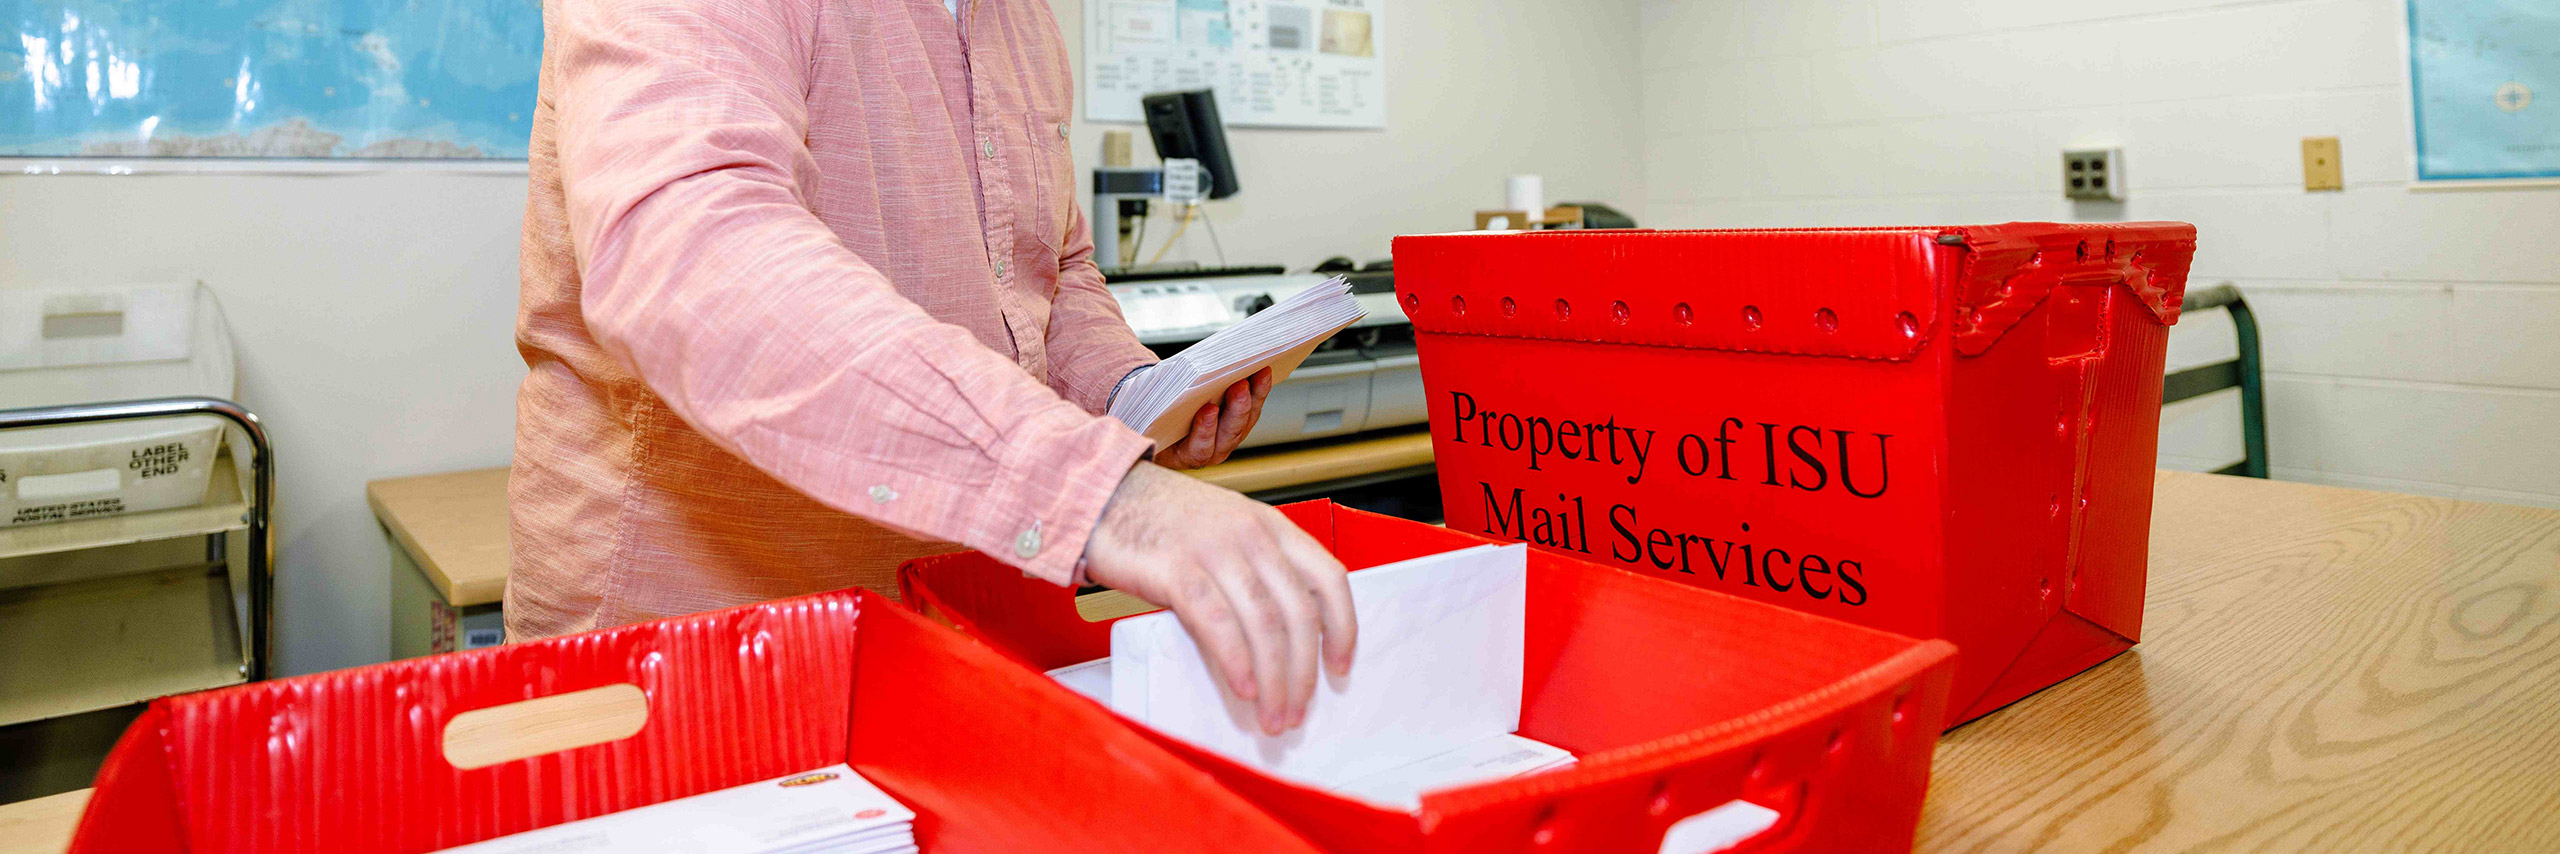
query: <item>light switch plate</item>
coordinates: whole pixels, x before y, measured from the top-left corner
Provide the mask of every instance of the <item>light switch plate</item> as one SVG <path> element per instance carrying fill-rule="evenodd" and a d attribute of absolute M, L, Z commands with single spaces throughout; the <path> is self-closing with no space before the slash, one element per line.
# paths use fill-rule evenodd
<path fill-rule="evenodd" d="M 2065 197 L 2075 200 L 2124 201 L 2124 154 L 2122 148 L 2065 150 L 2063 156 Z"/>
<path fill-rule="evenodd" d="M 2319 137 L 2302 139 L 2302 156 L 2305 191 L 2334 191 L 2343 189 L 2343 181 L 2339 137 Z"/>

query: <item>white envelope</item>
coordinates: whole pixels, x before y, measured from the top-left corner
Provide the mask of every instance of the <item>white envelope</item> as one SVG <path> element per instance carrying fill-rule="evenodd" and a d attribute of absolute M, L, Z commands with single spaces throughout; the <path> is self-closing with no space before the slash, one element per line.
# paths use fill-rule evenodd
<path fill-rule="evenodd" d="M 1113 625 L 1110 691 L 1113 709 L 1164 732 L 1285 779 L 1327 788 L 1516 731 L 1523 685 L 1526 590 L 1526 546 L 1481 546 L 1368 569 L 1349 576 L 1360 633 L 1351 676 L 1339 680 L 1323 674 L 1302 726 L 1275 738 L 1261 734 L 1253 704 L 1229 697 L 1175 617 L 1167 611 L 1127 618 Z"/>

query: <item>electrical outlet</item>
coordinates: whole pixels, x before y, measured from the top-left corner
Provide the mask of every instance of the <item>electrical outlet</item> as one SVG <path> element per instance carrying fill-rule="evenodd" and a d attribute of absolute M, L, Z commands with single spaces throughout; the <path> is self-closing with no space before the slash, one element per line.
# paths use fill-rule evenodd
<path fill-rule="evenodd" d="M 2065 197 L 2076 200 L 2120 201 L 2124 200 L 2124 154 L 2121 148 L 2066 150 L 2063 154 Z"/>
<path fill-rule="evenodd" d="M 2337 137 L 2303 138 L 2302 143 L 2304 186 L 2305 191 L 2332 191 L 2343 190 L 2342 166 L 2340 162 L 2340 143 Z"/>

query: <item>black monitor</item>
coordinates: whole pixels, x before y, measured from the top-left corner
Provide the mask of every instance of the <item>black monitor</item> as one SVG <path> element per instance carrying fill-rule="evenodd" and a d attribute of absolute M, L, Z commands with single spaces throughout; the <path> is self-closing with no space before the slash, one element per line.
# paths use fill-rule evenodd
<path fill-rule="evenodd" d="M 1198 161 L 1210 179 L 1209 199 L 1221 199 L 1234 195 L 1240 188 L 1213 92 L 1203 89 L 1152 94 L 1142 97 L 1142 103 L 1153 142 L 1160 159 L 1186 158 Z"/>

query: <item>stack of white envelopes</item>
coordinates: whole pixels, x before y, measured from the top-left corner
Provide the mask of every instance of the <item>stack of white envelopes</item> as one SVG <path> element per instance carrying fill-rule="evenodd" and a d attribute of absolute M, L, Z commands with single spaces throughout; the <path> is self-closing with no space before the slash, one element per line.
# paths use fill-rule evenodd
<path fill-rule="evenodd" d="M 904 854 L 918 851 L 913 834 L 914 814 L 844 764 L 604 815 L 450 849 L 441 854 L 584 854 L 588 852 L 635 852 L 646 854 Z"/>
<path fill-rule="evenodd" d="M 1343 277 L 1336 277 L 1287 297 L 1214 334 L 1130 378 L 1114 395 L 1108 414 L 1166 447 L 1183 438 L 1197 412 L 1233 385 L 1267 366 L 1272 369 L 1275 383 L 1284 379 L 1324 341 L 1366 315 Z"/>
<path fill-rule="evenodd" d="M 1300 727 L 1275 737 L 1261 733 L 1253 705 L 1228 695 L 1174 615 L 1163 611 L 1127 618 L 1113 625 L 1111 658 L 1051 671 L 1058 680 L 1134 720 L 1278 777 L 1396 810 L 1415 810 L 1423 793 L 1565 767 L 1575 763 L 1570 753 L 1518 734 L 1523 685 L 1527 547 L 1486 545 L 1367 569 L 1349 576 L 1360 637 L 1349 677 L 1323 676 Z"/>

